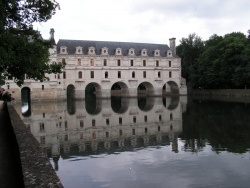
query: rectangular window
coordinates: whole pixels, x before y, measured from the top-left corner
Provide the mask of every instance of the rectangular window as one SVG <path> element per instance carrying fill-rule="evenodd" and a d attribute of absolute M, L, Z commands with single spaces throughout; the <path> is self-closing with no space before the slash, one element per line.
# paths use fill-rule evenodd
<path fill-rule="evenodd" d="M 161 127 L 159 125 L 158 127 L 158 131 L 161 131 Z"/>
<path fill-rule="evenodd" d="M 132 134 L 135 135 L 135 129 L 132 129 Z"/>
<path fill-rule="evenodd" d="M 95 119 L 92 119 L 92 125 L 94 128 L 95 124 Z"/>
<path fill-rule="evenodd" d="M 94 59 L 90 59 L 90 65 L 93 66 L 94 66 Z"/>
<path fill-rule="evenodd" d="M 161 72 L 158 72 L 158 78 L 162 77 L 161 76 Z"/>
<path fill-rule="evenodd" d="M 143 71 L 143 78 L 146 78 L 146 71 Z"/>
<path fill-rule="evenodd" d="M 173 72 L 169 71 L 169 78 L 172 78 L 172 73 Z"/>
<path fill-rule="evenodd" d="M 60 74 L 58 74 L 58 79 L 60 79 Z"/>
<path fill-rule="evenodd" d="M 173 120 L 173 115 L 174 114 L 170 113 L 170 120 Z"/>
<path fill-rule="evenodd" d="M 144 118 L 144 122 L 147 122 L 147 116 L 145 114 Z"/>
<path fill-rule="evenodd" d="M 109 132 L 106 132 L 106 138 L 110 137 L 109 136 Z"/>
<path fill-rule="evenodd" d="M 77 61 L 77 65 L 80 66 L 81 64 L 81 59 L 78 59 Z"/>
<path fill-rule="evenodd" d="M 134 61 L 132 60 L 130 60 L 130 66 L 134 66 Z"/>
<path fill-rule="evenodd" d="M 83 128 L 84 126 L 84 121 L 82 120 L 80 120 L 80 128 Z"/>
<path fill-rule="evenodd" d="M 104 59 L 103 62 L 103 66 L 107 66 L 107 59 Z"/>
<path fill-rule="evenodd" d="M 66 79 L 66 72 L 63 72 L 63 79 Z"/>
<path fill-rule="evenodd" d="M 146 66 L 146 60 L 143 60 L 143 66 Z"/>
<path fill-rule="evenodd" d="M 136 117 L 134 115 L 133 119 L 133 123 L 136 123 Z"/>
<path fill-rule="evenodd" d="M 45 113 L 43 113 L 43 118 L 45 118 Z"/>
<path fill-rule="evenodd" d="M 145 127 L 145 133 L 149 132 L 148 131 L 147 127 L 146 129 Z"/>
<path fill-rule="evenodd" d="M 94 78 L 94 71 L 91 71 L 91 78 Z"/>
<path fill-rule="evenodd" d="M 44 131 L 45 130 L 44 123 L 40 123 L 40 131 Z"/>
<path fill-rule="evenodd" d="M 65 122 L 65 129 L 69 128 L 68 127 L 67 125 L 68 125 L 66 120 Z"/>
<path fill-rule="evenodd" d="M 118 78 L 121 78 L 121 71 L 118 71 Z"/>
<path fill-rule="evenodd" d="M 66 63 L 66 62 L 65 58 L 62 58 L 62 63 Z"/>
<path fill-rule="evenodd" d="M 171 61 L 169 61 L 169 67 L 171 67 Z"/>
<path fill-rule="evenodd" d="M 42 85 L 42 90 L 44 90 L 44 85 Z"/>
<path fill-rule="evenodd" d="M 119 130 L 119 134 L 121 137 L 123 133 L 122 130 Z"/>
<path fill-rule="evenodd" d="M 121 60 L 119 58 L 117 61 L 117 66 L 121 66 Z"/>
<path fill-rule="evenodd" d="M 10 89 L 10 85 L 7 85 L 7 89 Z"/>
<path fill-rule="evenodd" d="M 121 126 L 122 122 L 122 117 L 119 117 L 119 123 Z"/>
<path fill-rule="evenodd" d="M 109 125 L 109 119 L 107 117 L 106 121 L 106 125 Z"/>
<path fill-rule="evenodd" d="M 156 66 L 159 67 L 159 62 L 160 61 L 156 60 Z"/>
<path fill-rule="evenodd" d="M 40 142 L 41 144 L 45 144 L 45 136 L 41 136 L 40 138 Z"/>
<path fill-rule="evenodd" d="M 80 139 L 83 139 L 83 133 L 80 133 Z"/>
<path fill-rule="evenodd" d="M 64 140 L 67 141 L 68 141 L 68 135 L 65 135 Z"/>
<path fill-rule="evenodd" d="M 162 117 L 163 116 L 159 115 L 159 121 L 162 121 Z"/>

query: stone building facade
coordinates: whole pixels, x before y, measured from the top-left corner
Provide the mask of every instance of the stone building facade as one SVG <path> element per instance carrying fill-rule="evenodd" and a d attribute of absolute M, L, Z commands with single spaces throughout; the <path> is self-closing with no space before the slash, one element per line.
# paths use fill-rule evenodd
<path fill-rule="evenodd" d="M 134 97 L 139 95 L 156 96 L 160 96 L 169 94 L 186 95 L 187 91 L 185 80 L 181 76 L 181 59 L 175 54 L 175 38 L 171 38 L 169 45 L 165 44 L 154 44 L 142 43 L 120 42 L 88 41 L 84 40 L 67 40 L 61 39 L 50 50 L 50 63 L 66 61 L 66 65 L 62 74 L 53 74 L 47 75 L 50 81 L 44 82 L 39 82 L 34 80 L 26 79 L 21 89 L 14 82 L 14 80 L 7 80 L 4 88 L 8 90 L 16 100 L 21 99 L 21 91 L 26 89 L 30 94 L 31 100 L 62 100 L 67 98 L 67 95 L 79 99 L 83 99 L 89 92 L 96 95 L 97 97 L 108 98 L 113 95 L 117 95 Z M 50 40 L 54 41 L 54 29 L 50 30 Z"/>

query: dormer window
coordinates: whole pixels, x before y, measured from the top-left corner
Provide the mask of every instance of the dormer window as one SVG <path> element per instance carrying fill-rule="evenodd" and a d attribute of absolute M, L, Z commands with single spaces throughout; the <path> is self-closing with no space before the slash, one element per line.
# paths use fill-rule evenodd
<path fill-rule="evenodd" d="M 135 55 L 135 52 L 133 48 L 129 49 L 128 55 Z"/>
<path fill-rule="evenodd" d="M 154 56 L 159 56 L 160 54 L 160 49 L 159 51 L 158 49 L 154 51 Z"/>
<path fill-rule="evenodd" d="M 61 46 L 60 49 L 60 53 L 63 54 L 67 54 L 67 47 L 65 46 Z"/>
<path fill-rule="evenodd" d="M 172 57 L 173 55 L 172 54 L 172 50 L 168 50 L 167 53 L 167 57 Z"/>
<path fill-rule="evenodd" d="M 76 54 L 82 54 L 83 53 L 82 49 L 83 48 L 79 46 L 77 47 L 76 48 Z"/>
<path fill-rule="evenodd" d="M 89 47 L 88 54 L 90 55 L 94 55 L 95 53 L 95 48 L 93 47 Z"/>
<path fill-rule="evenodd" d="M 121 48 L 117 48 L 116 51 L 116 53 L 114 54 L 118 55 L 122 55 L 122 49 Z"/>
<path fill-rule="evenodd" d="M 141 52 L 142 57 L 143 56 L 147 56 L 147 50 L 146 49 L 142 49 Z"/>
<path fill-rule="evenodd" d="M 101 54 L 104 55 L 108 55 L 108 49 L 109 48 L 105 47 L 103 49 L 102 47 Z"/>

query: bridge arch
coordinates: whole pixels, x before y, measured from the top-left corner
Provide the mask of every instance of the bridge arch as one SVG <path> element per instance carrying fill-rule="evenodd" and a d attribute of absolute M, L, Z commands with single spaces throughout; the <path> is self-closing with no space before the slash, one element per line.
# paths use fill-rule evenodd
<path fill-rule="evenodd" d="M 100 113 L 102 109 L 102 106 L 100 98 L 101 98 L 101 87 L 98 83 L 92 82 L 88 84 L 85 89 L 85 102 L 87 114 L 88 113 L 92 115 L 96 115 Z"/>
<path fill-rule="evenodd" d="M 163 102 L 163 104 L 165 107 L 166 108 L 169 110 L 173 110 L 177 108 L 179 104 L 179 99 L 180 101 L 179 95 L 174 95 L 170 96 L 166 96 L 162 98 Z"/>
<path fill-rule="evenodd" d="M 149 82 L 143 82 L 139 84 L 137 88 L 137 96 L 153 96 L 154 94 L 154 89 L 153 85 Z"/>
<path fill-rule="evenodd" d="M 100 98 L 102 95 L 101 87 L 98 83 L 92 82 L 88 84 L 85 89 L 85 98 L 88 98 L 86 97 L 94 95 L 98 98 Z"/>
<path fill-rule="evenodd" d="M 67 87 L 67 99 L 74 99 L 75 97 L 75 86 L 73 84 L 69 84 Z"/>
<path fill-rule="evenodd" d="M 180 91 L 179 93 L 179 88 L 177 83 L 173 81 L 169 81 L 165 84 L 164 85 L 162 91 L 163 89 L 163 95 L 179 95 Z"/>
<path fill-rule="evenodd" d="M 116 96 L 112 96 L 111 99 L 111 106 L 112 110 L 116 113 L 121 114 L 125 113 L 128 109 L 129 108 L 129 104 L 130 98 L 126 97 Z"/>
<path fill-rule="evenodd" d="M 142 96 L 137 98 L 138 101 L 138 105 L 139 109 L 146 112 L 149 111 L 154 107 L 155 99 L 154 97 L 148 97 Z"/>
<path fill-rule="evenodd" d="M 129 96 L 129 90 L 127 85 L 123 82 L 115 82 L 111 87 L 111 96 Z"/>
<path fill-rule="evenodd" d="M 23 116 L 28 117 L 31 115 L 31 91 L 29 87 L 23 87 L 21 90 L 21 99 L 22 105 L 21 109 L 22 113 Z"/>

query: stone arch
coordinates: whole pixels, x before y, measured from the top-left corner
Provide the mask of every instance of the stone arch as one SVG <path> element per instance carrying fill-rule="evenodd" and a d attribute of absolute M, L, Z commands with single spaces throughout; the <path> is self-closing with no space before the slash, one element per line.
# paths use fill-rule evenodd
<path fill-rule="evenodd" d="M 179 95 L 173 95 L 169 96 L 166 96 L 162 98 L 163 100 L 163 104 L 165 107 L 166 108 L 169 110 L 173 110 L 177 108 L 179 104 Z"/>
<path fill-rule="evenodd" d="M 95 95 L 95 97 L 100 98 L 102 94 L 101 89 L 101 87 L 98 83 L 92 82 L 88 84 L 85 89 L 85 98 L 89 96 Z"/>
<path fill-rule="evenodd" d="M 92 82 L 87 85 L 85 89 L 85 104 L 86 110 L 89 114 L 94 115 L 96 115 L 100 113 L 102 109 L 102 104 L 100 99 L 101 97 L 101 86 L 99 84 Z"/>
<path fill-rule="evenodd" d="M 146 112 L 147 111 L 149 111 L 154 107 L 155 99 L 154 97 L 147 97 L 141 96 L 143 97 L 138 97 L 138 105 L 139 109 Z"/>
<path fill-rule="evenodd" d="M 130 98 L 126 97 L 116 96 L 112 96 L 111 99 L 111 106 L 112 110 L 116 113 L 121 114 L 125 113 L 128 109 L 129 108 L 129 104 Z"/>
<path fill-rule="evenodd" d="M 129 91 L 128 87 L 125 83 L 121 82 L 117 82 L 113 84 L 111 88 L 111 96 L 129 96 Z"/>
<path fill-rule="evenodd" d="M 21 94 L 22 110 L 21 108 L 22 114 L 23 116 L 28 117 L 31 115 L 31 91 L 29 87 L 23 87 L 21 90 Z"/>
<path fill-rule="evenodd" d="M 67 99 L 74 99 L 75 97 L 75 86 L 72 84 L 71 84 L 67 86 Z"/>
<path fill-rule="evenodd" d="M 139 84 L 137 88 L 137 95 L 140 96 L 153 96 L 154 94 L 154 89 L 153 85 L 149 82 L 143 82 Z"/>
<path fill-rule="evenodd" d="M 162 88 L 163 95 L 179 95 L 180 91 L 179 93 L 179 88 L 177 83 L 173 81 L 169 81 L 163 86 L 163 90 Z"/>

